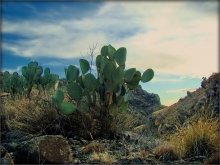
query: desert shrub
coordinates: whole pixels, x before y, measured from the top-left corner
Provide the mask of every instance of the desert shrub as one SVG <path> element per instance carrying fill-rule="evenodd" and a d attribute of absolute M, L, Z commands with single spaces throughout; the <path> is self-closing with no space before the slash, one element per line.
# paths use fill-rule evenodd
<path fill-rule="evenodd" d="M 162 145 L 156 148 L 154 152 L 155 156 L 155 158 L 156 158 L 163 161 L 177 160 L 178 158 L 177 154 L 175 152 L 174 147 L 168 144 L 166 145 Z"/>
<path fill-rule="evenodd" d="M 111 129 L 114 130 L 116 131 L 114 132 L 120 133 L 124 131 L 128 131 L 132 130 L 135 126 L 137 126 L 140 121 L 138 117 L 138 116 L 135 115 L 129 112 L 125 111 L 126 112 L 122 112 L 110 111 L 111 115 L 113 118 L 111 125 Z"/>
<path fill-rule="evenodd" d="M 218 120 L 214 118 L 207 118 L 203 117 L 205 118 L 200 118 L 197 120 L 186 126 L 181 128 L 174 134 L 170 136 L 170 141 L 173 146 L 175 146 L 175 150 L 181 158 L 182 157 L 205 156 L 209 156 L 210 155 L 218 150 Z"/>
<path fill-rule="evenodd" d="M 49 100 L 45 100 L 43 99 L 36 101 L 23 98 L 24 99 L 13 101 L 15 102 L 9 101 L 5 107 L 7 113 L 9 117 L 7 122 L 10 129 L 13 130 L 17 130 L 28 133 L 33 134 L 53 134 L 60 133 L 61 131 L 61 118 L 59 114 L 57 112 L 55 108 Z"/>

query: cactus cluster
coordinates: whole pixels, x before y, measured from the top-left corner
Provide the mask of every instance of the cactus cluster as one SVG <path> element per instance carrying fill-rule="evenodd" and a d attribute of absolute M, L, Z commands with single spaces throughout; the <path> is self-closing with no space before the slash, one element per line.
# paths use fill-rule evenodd
<path fill-rule="evenodd" d="M 39 62 L 33 61 L 26 66 L 22 67 L 22 75 L 24 76 L 26 84 L 27 92 L 27 96 L 30 97 L 30 93 L 34 85 L 35 85 L 39 88 L 42 87 L 44 91 L 47 90 L 51 89 L 59 79 L 59 76 L 55 74 L 51 74 L 49 68 L 45 68 L 43 73 L 43 69 L 42 66 L 39 66 L 38 63 Z M 42 75 L 43 74 L 45 75 Z"/>
<path fill-rule="evenodd" d="M 153 69 L 147 69 L 143 74 L 135 68 L 125 69 L 126 57 L 127 53 L 126 48 L 122 47 L 116 50 L 112 45 L 107 45 L 102 47 L 100 54 L 96 57 L 97 77 L 89 72 L 91 66 L 88 61 L 84 59 L 80 59 L 79 63 L 80 65 L 80 69 L 75 66 L 71 65 L 67 68 L 65 68 L 65 72 L 67 83 L 67 90 L 68 94 L 72 100 L 72 106 L 62 106 L 62 109 L 60 103 L 64 104 L 62 97 L 57 97 L 58 93 L 62 93 L 60 90 L 53 98 L 54 102 L 60 107 L 63 114 L 69 114 L 75 111 L 77 107 L 77 103 L 84 97 L 86 97 L 89 105 L 93 105 L 107 111 L 112 107 L 120 107 L 126 104 L 125 95 L 128 90 L 132 90 L 138 87 L 140 81 L 144 82 L 144 83 L 149 81 L 153 78 L 154 74 Z"/>
<path fill-rule="evenodd" d="M 7 71 L 6 70 L 3 74 L 3 91 L 11 94 L 12 98 L 13 97 L 23 94 L 24 88 L 24 80 L 22 76 L 21 76 L 16 72 L 15 72 L 12 74 L 11 74 Z"/>
<path fill-rule="evenodd" d="M 20 75 L 16 72 L 15 72 L 12 74 L 11 74 L 7 71 L 6 70 L 3 74 L 3 91 L 11 94 L 12 96 L 17 95 L 23 95 L 26 91 L 27 96 L 30 97 L 30 94 L 34 86 L 38 87 L 42 87 L 44 90 L 48 90 L 55 86 L 56 82 L 59 80 L 59 76 L 55 74 L 51 74 L 49 68 L 45 68 L 43 77 L 42 75 L 43 71 L 43 68 L 37 64 L 39 63 L 35 61 L 31 61 L 27 66 L 22 67 L 22 75 Z M 40 88 L 37 89 L 40 90 Z"/>
<path fill-rule="evenodd" d="M 38 84 L 40 83 L 40 79 L 43 72 L 43 68 L 40 66 L 38 66 L 38 62 L 34 61 L 30 62 L 27 66 L 22 67 L 22 74 L 24 77 L 26 81 L 27 92 L 27 96 L 30 97 L 30 94 L 32 89 L 35 84 L 39 85 Z"/>
<path fill-rule="evenodd" d="M 55 74 L 50 73 L 50 69 L 48 67 L 44 69 L 44 74 L 40 79 L 40 85 L 43 89 L 45 91 L 47 90 L 48 91 L 52 88 L 53 88 L 56 83 L 59 79 L 59 76 Z"/>

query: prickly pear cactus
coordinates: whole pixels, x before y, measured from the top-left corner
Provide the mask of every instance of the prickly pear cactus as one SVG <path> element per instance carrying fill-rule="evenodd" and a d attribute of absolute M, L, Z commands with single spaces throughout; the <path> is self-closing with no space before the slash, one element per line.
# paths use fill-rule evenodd
<path fill-rule="evenodd" d="M 22 76 L 21 76 L 16 72 L 15 72 L 12 74 L 11 74 L 7 71 L 6 70 L 3 74 L 3 88 L 4 92 L 10 93 L 13 98 L 16 98 L 14 97 L 19 96 L 23 94 L 24 88 L 24 80 Z"/>
<path fill-rule="evenodd" d="M 43 72 L 43 68 L 40 66 L 37 65 L 39 64 L 35 61 L 33 61 L 29 63 L 28 66 L 26 66 L 22 67 L 22 74 L 24 77 L 26 81 L 27 91 L 27 96 L 30 97 L 30 93 L 32 89 L 35 84 L 38 85 L 40 82 L 41 76 Z"/>
<path fill-rule="evenodd" d="M 49 68 L 45 68 L 44 70 L 44 74 L 40 79 L 40 84 L 39 84 L 43 89 L 44 91 L 48 91 L 55 86 L 56 82 L 59 80 L 59 76 L 55 74 L 51 74 L 50 71 L 50 69 Z"/>
<path fill-rule="evenodd" d="M 79 59 L 80 69 L 75 66 L 71 65 L 67 68 L 65 68 L 65 72 L 67 83 L 67 92 L 69 96 L 72 100 L 72 108 L 69 104 L 62 107 L 69 113 L 71 110 L 67 110 L 68 108 L 72 109 L 72 112 L 76 109 L 78 104 L 83 97 L 87 98 L 89 105 L 97 107 L 102 109 L 102 113 L 104 111 L 108 112 L 112 107 L 120 109 L 120 107 L 125 107 L 126 103 L 126 99 L 125 96 L 128 90 L 132 90 L 138 87 L 140 80 L 144 83 L 149 81 L 153 78 L 154 74 L 153 69 L 147 69 L 143 74 L 135 68 L 125 69 L 126 63 L 127 52 L 126 48 L 122 47 L 116 50 L 112 45 L 106 45 L 102 47 L 99 55 L 96 58 L 97 77 L 93 73 L 88 73 L 91 67 L 88 61 L 84 59 Z"/>
<path fill-rule="evenodd" d="M 61 90 L 57 90 L 55 94 L 56 95 L 52 97 L 52 100 L 55 105 L 60 111 L 62 114 L 67 115 L 68 115 L 74 112 L 76 109 L 75 105 L 68 102 L 64 102 L 64 95 L 62 91 Z"/>

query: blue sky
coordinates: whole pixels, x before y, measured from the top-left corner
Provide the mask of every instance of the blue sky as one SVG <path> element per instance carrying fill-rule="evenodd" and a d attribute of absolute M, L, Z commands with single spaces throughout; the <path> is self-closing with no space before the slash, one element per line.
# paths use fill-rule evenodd
<path fill-rule="evenodd" d="M 26 65 L 31 60 L 37 60 L 41 66 L 50 67 L 52 72 L 59 74 L 62 78 L 64 75 L 64 68 L 71 64 L 78 65 L 78 60 L 83 57 L 89 59 L 89 48 L 97 43 L 96 56 L 103 45 L 110 44 L 117 48 L 122 47 L 127 47 L 127 67 L 135 67 L 143 72 L 146 68 L 153 68 L 155 72 L 155 78 L 150 82 L 142 85 L 144 89 L 150 92 L 159 94 L 161 98 L 162 104 L 169 105 L 175 102 L 180 98 L 185 96 L 187 89 L 191 91 L 199 87 L 203 76 L 208 77 L 214 72 L 218 72 L 218 29 L 217 2 L 191 2 L 187 1 L 177 2 L 113 2 L 109 1 L 105 2 L 95 2 L 45 2 L 25 3 L 3 2 L 3 24 L 2 28 L 3 40 L 3 70 L 15 71 L 19 72 L 22 66 Z"/>

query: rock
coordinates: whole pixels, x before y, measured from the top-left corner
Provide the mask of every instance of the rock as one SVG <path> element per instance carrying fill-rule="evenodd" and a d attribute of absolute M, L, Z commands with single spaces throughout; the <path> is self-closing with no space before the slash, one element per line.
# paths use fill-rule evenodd
<path fill-rule="evenodd" d="M 15 154 L 15 163 L 18 164 L 36 164 L 47 163 L 58 164 L 56 163 L 63 164 L 68 164 L 73 162 L 72 151 L 68 142 L 63 136 L 57 135 L 47 135 L 43 136 L 37 137 L 30 139 L 32 140 L 22 142 L 16 149 Z"/>
<path fill-rule="evenodd" d="M 149 93 L 141 88 L 142 87 L 139 87 L 129 93 L 128 96 L 128 107 L 129 105 L 130 109 L 135 110 L 139 113 L 143 115 L 148 115 L 155 111 L 156 110 L 161 109 L 159 108 L 164 107 L 161 104 L 159 95 L 153 93 Z"/>
<path fill-rule="evenodd" d="M 204 162 L 205 165 L 215 164 L 219 164 L 220 160 L 219 159 L 219 153 L 217 153 L 219 152 L 215 153 Z"/>
<path fill-rule="evenodd" d="M 0 156 L 1 154 L 0 159 L 0 164 L 5 165 L 14 165 L 14 164 L 13 160 L 11 156 L 8 152 L 4 147 L 0 145 Z"/>

